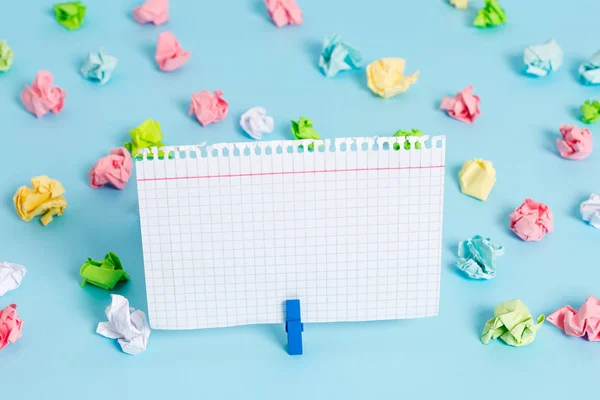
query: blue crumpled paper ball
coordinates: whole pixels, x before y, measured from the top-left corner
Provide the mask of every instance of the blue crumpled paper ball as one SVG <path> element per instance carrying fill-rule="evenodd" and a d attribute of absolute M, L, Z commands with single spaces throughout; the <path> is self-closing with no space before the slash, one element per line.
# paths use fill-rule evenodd
<path fill-rule="evenodd" d="M 457 267 L 464 272 L 471 278 L 476 279 L 491 279 L 495 277 L 496 273 L 496 263 L 497 257 L 501 256 L 505 253 L 503 246 L 493 244 L 489 238 L 484 238 L 480 235 L 476 235 L 471 239 L 463 241 L 459 243 L 458 252 L 459 259 L 457 261 Z"/>
<path fill-rule="evenodd" d="M 336 33 L 324 40 L 323 47 L 319 62 L 319 65 L 327 77 L 334 77 L 338 72 L 346 70 L 359 69 L 362 65 L 362 56 L 358 49 L 342 41 L 341 37 Z"/>
<path fill-rule="evenodd" d="M 107 83 L 110 79 L 112 74 L 115 69 L 118 62 L 117 58 L 106 53 L 101 49 L 99 53 L 90 52 L 87 59 L 84 63 L 81 69 L 81 72 L 84 78 L 103 84 Z"/>
<path fill-rule="evenodd" d="M 550 73 L 558 70 L 561 66 L 563 62 L 563 51 L 555 40 L 551 40 L 544 44 L 531 46 L 525 49 L 524 54 L 524 62 L 526 66 L 526 73 L 542 77 L 546 76 Z"/>
<path fill-rule="evenodd" d="M 579 71 L 580 77 L 583 83 L 591 85 L 595 85 L 600 84 L 600 50 L 594 54 L 588 62 L 581 64 Z"/>

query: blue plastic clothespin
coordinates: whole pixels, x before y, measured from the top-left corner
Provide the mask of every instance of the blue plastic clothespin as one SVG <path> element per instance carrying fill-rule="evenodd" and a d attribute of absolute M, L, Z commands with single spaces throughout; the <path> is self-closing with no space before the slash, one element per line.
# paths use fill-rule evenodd
<path fill-rule="evenodd" d="M 287 333 L 288 341 L 288 353 L 291 355 L 301 355 L 303 352 L 302 340 L 303 324 L 301 321 L 300 300 L 296 299 L 292 300 L 286 300 L 286 312 L 285 329 Z"/>

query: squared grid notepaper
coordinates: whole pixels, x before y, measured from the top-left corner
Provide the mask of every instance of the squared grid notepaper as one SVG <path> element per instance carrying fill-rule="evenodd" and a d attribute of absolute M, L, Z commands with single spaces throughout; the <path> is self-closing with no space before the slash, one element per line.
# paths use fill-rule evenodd
<path fill-rule="evenodd" d="M 445 137 L 408 138 L 413 144 L 410 151 L 403 148 L 405 138 L 353 138 L 319 142 L 308 150 L 307 142 L 295 141 L 256 142 L 199 146 L 165 147 L 164 152 L 172 156 L 161 159 L 145 156 L 136 162 L 139 206 L 150 323 L 154 329 L 191 329 L 282 322 L 284 318 L 284 302 L 288 299 L 300 298 L 303 322 L 363 321 L 437 316 L 439 304 Z M 416 140 L 422 144 L 421 149 L 414 149 Z M 394 143 L 400 143 L 400 150 L 393 150 Z"/>

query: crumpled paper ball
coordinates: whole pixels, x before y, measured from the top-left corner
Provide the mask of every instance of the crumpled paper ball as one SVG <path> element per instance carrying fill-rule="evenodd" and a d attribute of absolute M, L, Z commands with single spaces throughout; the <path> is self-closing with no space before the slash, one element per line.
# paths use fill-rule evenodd
<path fill-rule="evenodd" d="M 2 310 L 0 310 L 0 351 L 9 344 L 15 342 L 22 337 L 21 328 L 22 330 L 23 321 L 19 318 L 16 310 L 17 306 L 16 304 L 10 304 Z"/>
<path fill-rule="evenodd" d="M 0 72 L 5 72 L 10 69 L 13 62 L 14 57 L 14 53 L 12 49 L 8 45 L 7 40 L 0 40 Z"/>
<path fill-rule="evenodd" d="M 275 25 L 280 28 L 286 25 L 298 25 L 303 24 L 302 11 L 296 2 L 296 0 L 265 0 L 265 4 L 269 15 Z"/>
<path fill-rule="evenodd" d="M 593 148 L 593 140 L 591 132 L 587 129 L 581 129 L 576 126 L 562 124 L 560 127 L 560 132 L 562 136 L 562 139 L 557 139 L 556 144 L 561 157 L 573 160 L 582 160 L 591 155 Z"/>
<path fill-rule="evenodd" d="M 585 84 L 591 85 L 595 85 L 600 84 L 600 49 L 591 57 L 589 61 L 581 64 L 579 68 L 579 73 L 581 81 Z"/>
<path fill-rule="evenodd" d="M 108 156 L 102 157 L 92 168 L 89 172 L 90 186 L 93 188 L 101 188 L 106 184 L 110 184 L 118 189 L 123 189 L 130 178 L 133 166 L 131 155 L 127 149 L 123 147 L 111 150 Z"/>
<path fill-rule="evenodd" d="M 483 201 L 487 199 L 496 181 L 496 172 L 491 162 L 486 160 L 478 159 L 474 159 L 465 162 L 458 175 L 460 187 L 462 193 L 473 197 Z"/>
<path fill-rule="evenodd" d="M 313 127 L 313 121 L 307 118 L 308 117 L 301 116 L 299 121 L 291 121 L 291 129 L 294 136 L 296 140 L 311 139 L 319 140 L 321 139 L 318 133 Z"/>
<path fill-rule="evenodd" d="M 399 130 L 394 134 L 394 137 L 406 137 L 404 138 L 413 137 L 421 137 L 425 134 L 423 132 L 415 128 L 414 127 L 411 131 Z M 403 147 L 406 151 L 411 149 L 411 143 L 407 138 L 404 142 Z M 414 148 L 418 150 L 422 148 L 421 142 L 415 141 Z M 397 151 L 400 150 L 400 143 L 393 143 L 393 149 Z"/>
<path fill-rule="evenodd" d="M 193 94 L 192 99 L 190 104 L 189 115 L 195 115 L 200 124 L 203 126 L 221 121 L 226 117 L 228 109 L 228 104 L 222 96 L 224 91 L 217 90 L 213 93 L 207 90 L 203 90 Z"/>
<path fill-rule="evenodd" d="M 241 115 L 240 124 L 243 130 L 252 138 L 256 140 L 261 140 L 263 133 L 271 133 L 274 128 L 274 122 L 272 117 L 268 116 L 265 108 L 261 107 L 253 107 Z"/>
<path fill-rule="evenodd" d="M 27 269 L 21 265 L 9 262 L 0 262 L 0 297 L 4 295 L 9 291 L 17 289 L 20 285 L 22 280 L 27 273 Z"/>
<path fill-rule="evenodd" d="M 548 316 L 547 320 L 564 331 L 568 335 L 578 337 L 585 337 L 590 341 L 600 341 L 600 299 L 593 296 L 589 296 L 579 310 L 576 310 L 572 307 L 568 305 L 560 308 Z"/>
<path fill-rule="evenodd" d="M 140 6 L 133 9 L 132 13 L 133 17 L 139 24 L 152 23 L 155 25 L 159 25 L 167 22 L 169 17 L 168 11 L 169 5 L 169 0 L 148 0 Z"/>
<path fill-rule="evenodd" d="M 452 4 L 455 8 L 460 9 L 466 9 L 468 6 L 468 0 L 449 0 L 450 4 Z"/>
<path fill-rule="evenodd" d="M 458 120 L 469 123 L 473 123 L 477 117 L 481 112 L 479 108 L 480 98 L 472 93 L 473 91 L 473 86 L 469 86 L 463 90 L 458 92 L 455 97 L 444 97 L 441 102 L 440 109 L 446 110 L 448 115 Z"/>
<path fill-rule="evenodd" d="M 507 23 L 506 12 L 500 5 L 497 0 L 485 0 L 485 6 L 479 10 L 475 18 L 473 23 L 476 27 L 481 28 L 492 27 Z"/>
<path fill-rule="evenodd" d="M 359 50 L 353 46 L 342 41 L 341 36 L 334 34 L 332 36 L 328 37 L 324 40 L 322 52 L 319 61 L 319 65 L 327 77 L 334 77 L 339 71 L 358 69 L 362 64 L 362 56 Z"/>
<path fill-rule="evenodd" d="M 509 215 L 510 221 L 510 229 L 520 238 L 525 241 L 538 241 L 542 239 L 546 233 L 553 233 L 553 215 L 551 210 L 546 204 L 534 201 L 528 198 Z"/>
<path fill-rule="evenodd" d="M 83 279 L 81 284 L 82 288 L 86 283 L 96 286 L 105 290 L 112 290 L 118 282 L 129 280 L 130 277 L 123 268 L 120 258 L 114 252 L 109 252 L 102 261 L 94 260 L 89 257 L 80 269 L 80 274 Z"/>
<path fill-rule="evenodd" d="M 580 211 L 582 220 L 589 222 L 589 224 L 595 228 L 600 229 L 600 194 L 591 194 L 588 200 L 581 203 L 580 207 Z"/>
<path fill-rule="evenodd" d="M 476 279 L 493 279 L 496 275 L 496 263 L 497 257 L 501 256 L 505 253 L 503 246 L 493 244 L 490 238 L 484 238 L 479 235 L 475 235 L 472 239 L 459 242 L 458 253 L 457 267 L 471 278 Z"/>
<path fill-rule="evenodd" d="M 400 58 L 383 58 L 373 62 L 367 66 L 366 70 L 368 87 L 376 94 L 384 98 L 392 97 L 407 91 L 411 85 L 415 84 L 419 76 L 419 70 L 408 76 L 404 76 L 405 60 Z"/>
<path fill-rule="evenodd" d="M 580 109 L 582 114 L 581 120 L 585 123 L 596 123 L 600 118 L 600 101 L 595 100 L 591 101 L 592 100 L 587 100 L 582 105 Z"/>
<path fill-rule="evenodd" d="M 26 109 L 38 118 L 40 118 L 49 112 L 57 114 L 63 109 L 66 92 L 57 86 L 53 86 L 53 77 L 50 72 L 42 70 L 38 72 L 31 87 L 26 84 L 20 95 L 20 97 Z"/>
<path fill-rule="evenodd" d="M 111 293 L 111 304 L 105 308 L 105 312 L 108 322 L 99 322 L 96 332 L 105 337 L 117 340 L 123 352 L 132 355 L 136 355 L 146 350 L 151 330 L 144 312 L 130 307 L 129 302 L 125 297 Z"/>
<path fill-rule="evenodd" d="M 535 340 L 537 333 L 545 320 L 545 315 L 540 315 L 537 320 L 536 324 L 529 310 L 519 299 L 501 302 L 494 310 L 494 317 L 487 321 L 484 327 L 481 337 L 482 344 L 488 344 L 490 340 L 499 338 L 507 344 L 511 346 L 518 347 L 529 345 Z"/>
<path fill-rule="evenodd" d="M 124 143 L 124 147 L 131 152 L 132 156 L 137 156 L 141 149 L 150 149 L 154 147 L 160 148 L 166 145 L 162 141 L 163 134 L 160 127 L 160 123 L 149 118 L 140 125 L 129 132 L 132 141 Z M 159 157 L 164 156 L 163 152 L 159 150 Z"/>
<path fill-rule="evenodd" d="M 161 71 L 170 72 L 180 68 L 187 63 L 190 57 L 191 53 L 183 50 L 176 38 L 171 32 L 163 32 L 158 36 L 157 45 L 155 56 L 155 59 Z"/>
<path fill-rule="evenodd" d="M 82 66 L 81 71 L 83 77 L 89 80 L 94 81 L 102 85 L 109 81 L 118 63 L 118 58 L 108 54 L 102 49 L 96 53 L 92 52 L 88 53 L 88 57 Z"/>
<path fill-rule="evenodd" d="M 79 28 L 83 23 L 86 12 L 86 6 L 82 2 L 73 2 L 61 3 L 55 4 L 53 8 L 57 22 L 69 30 L 73 30 Z"/>
<path fill-rule="evenodd" d="M 18 216 L 23 220 L 27 222 L 31 221 L 34 217 L 41 215 L 41 223 L 45 226 L 49 224 L 52 220 L 54 215 L 58 216 L 62 215 L 67 206 L 67 201 L 62 195 L 66 192 L 59 181 L 51 179 L 47 176 L 39 176 L 31 179 L 32 188 L 25 186 L 19 188 L 14 196 L 13 200 Z"/>
<path fill-rule="evenodd" d="M 524 61 L 526 68 L 526 73 L 540 77 L 546 76 L 551 72 L 557 71 L 561 66 L 563 62 L 563 51 L 555 40 L 553 39 L 543 44 L 531 46 L 525 49 L 524 54 Z"/>

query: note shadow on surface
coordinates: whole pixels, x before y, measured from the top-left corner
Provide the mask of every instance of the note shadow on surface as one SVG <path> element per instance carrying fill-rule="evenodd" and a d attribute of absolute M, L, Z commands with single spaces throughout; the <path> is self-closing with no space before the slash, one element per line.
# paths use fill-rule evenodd
<path fill-rule="evenodd" d="M 266 324 L 261 326 L 261 327 L 265 333 L 265 336 L 270 336 L 274 344 L 281 347 L 282 351 L 287 351 L 287 339 L 285 329 L 285 324 Z"/>
<path fill-rule="evenodd" d="M 545 150 L 555 155 L 558 155 L 556 145 L 556 139 L 560 139 L 560 133 L 556 131 L 549 129 L 545 129 L 543 133 L 544 137 L 544 142 L 543 146 L 544 150 Z"/>
<path fill-rule="evenodd" d="M 266 5 L 265 4 L 263 0 L 256 0 L 252 2 L 252 4 L 251 11 L 256 14 L 259 15 L 267 21 L 272 24 L 272 22 L 267 11 Z"/>
<path fill-rule="evenodd" d="M 517 75 L 522 76 L 528 76 L 525 72 L 525 67 L 523 59 L 523 54 L 521 53 L 510 53 L 507 58 L 507 62 L 511 70 L 513 70 Z"/>
<path fill-rule="evenodd" d="M 314 39 L 310 39 L 305 42 L 303 47 L 305 51 L 306 56 L 311 67 L 315 70 L 321 75 L 321 70 L 318 63 L 322 50 L 322 41 Z"/>
<path fill-rule="evenodd" d="M 564 66 L 569 68 L 569 72 L 570 72 L 573 79 L 573 80 L 579 84 L 581 84 L 581 81 L 579 73 L 579 68 L 583 63 L 587 62 L 587 60 L 580 58 L 576 58 L 578 59 L 571 60 L 570 64 L 568 66 Z"/>

